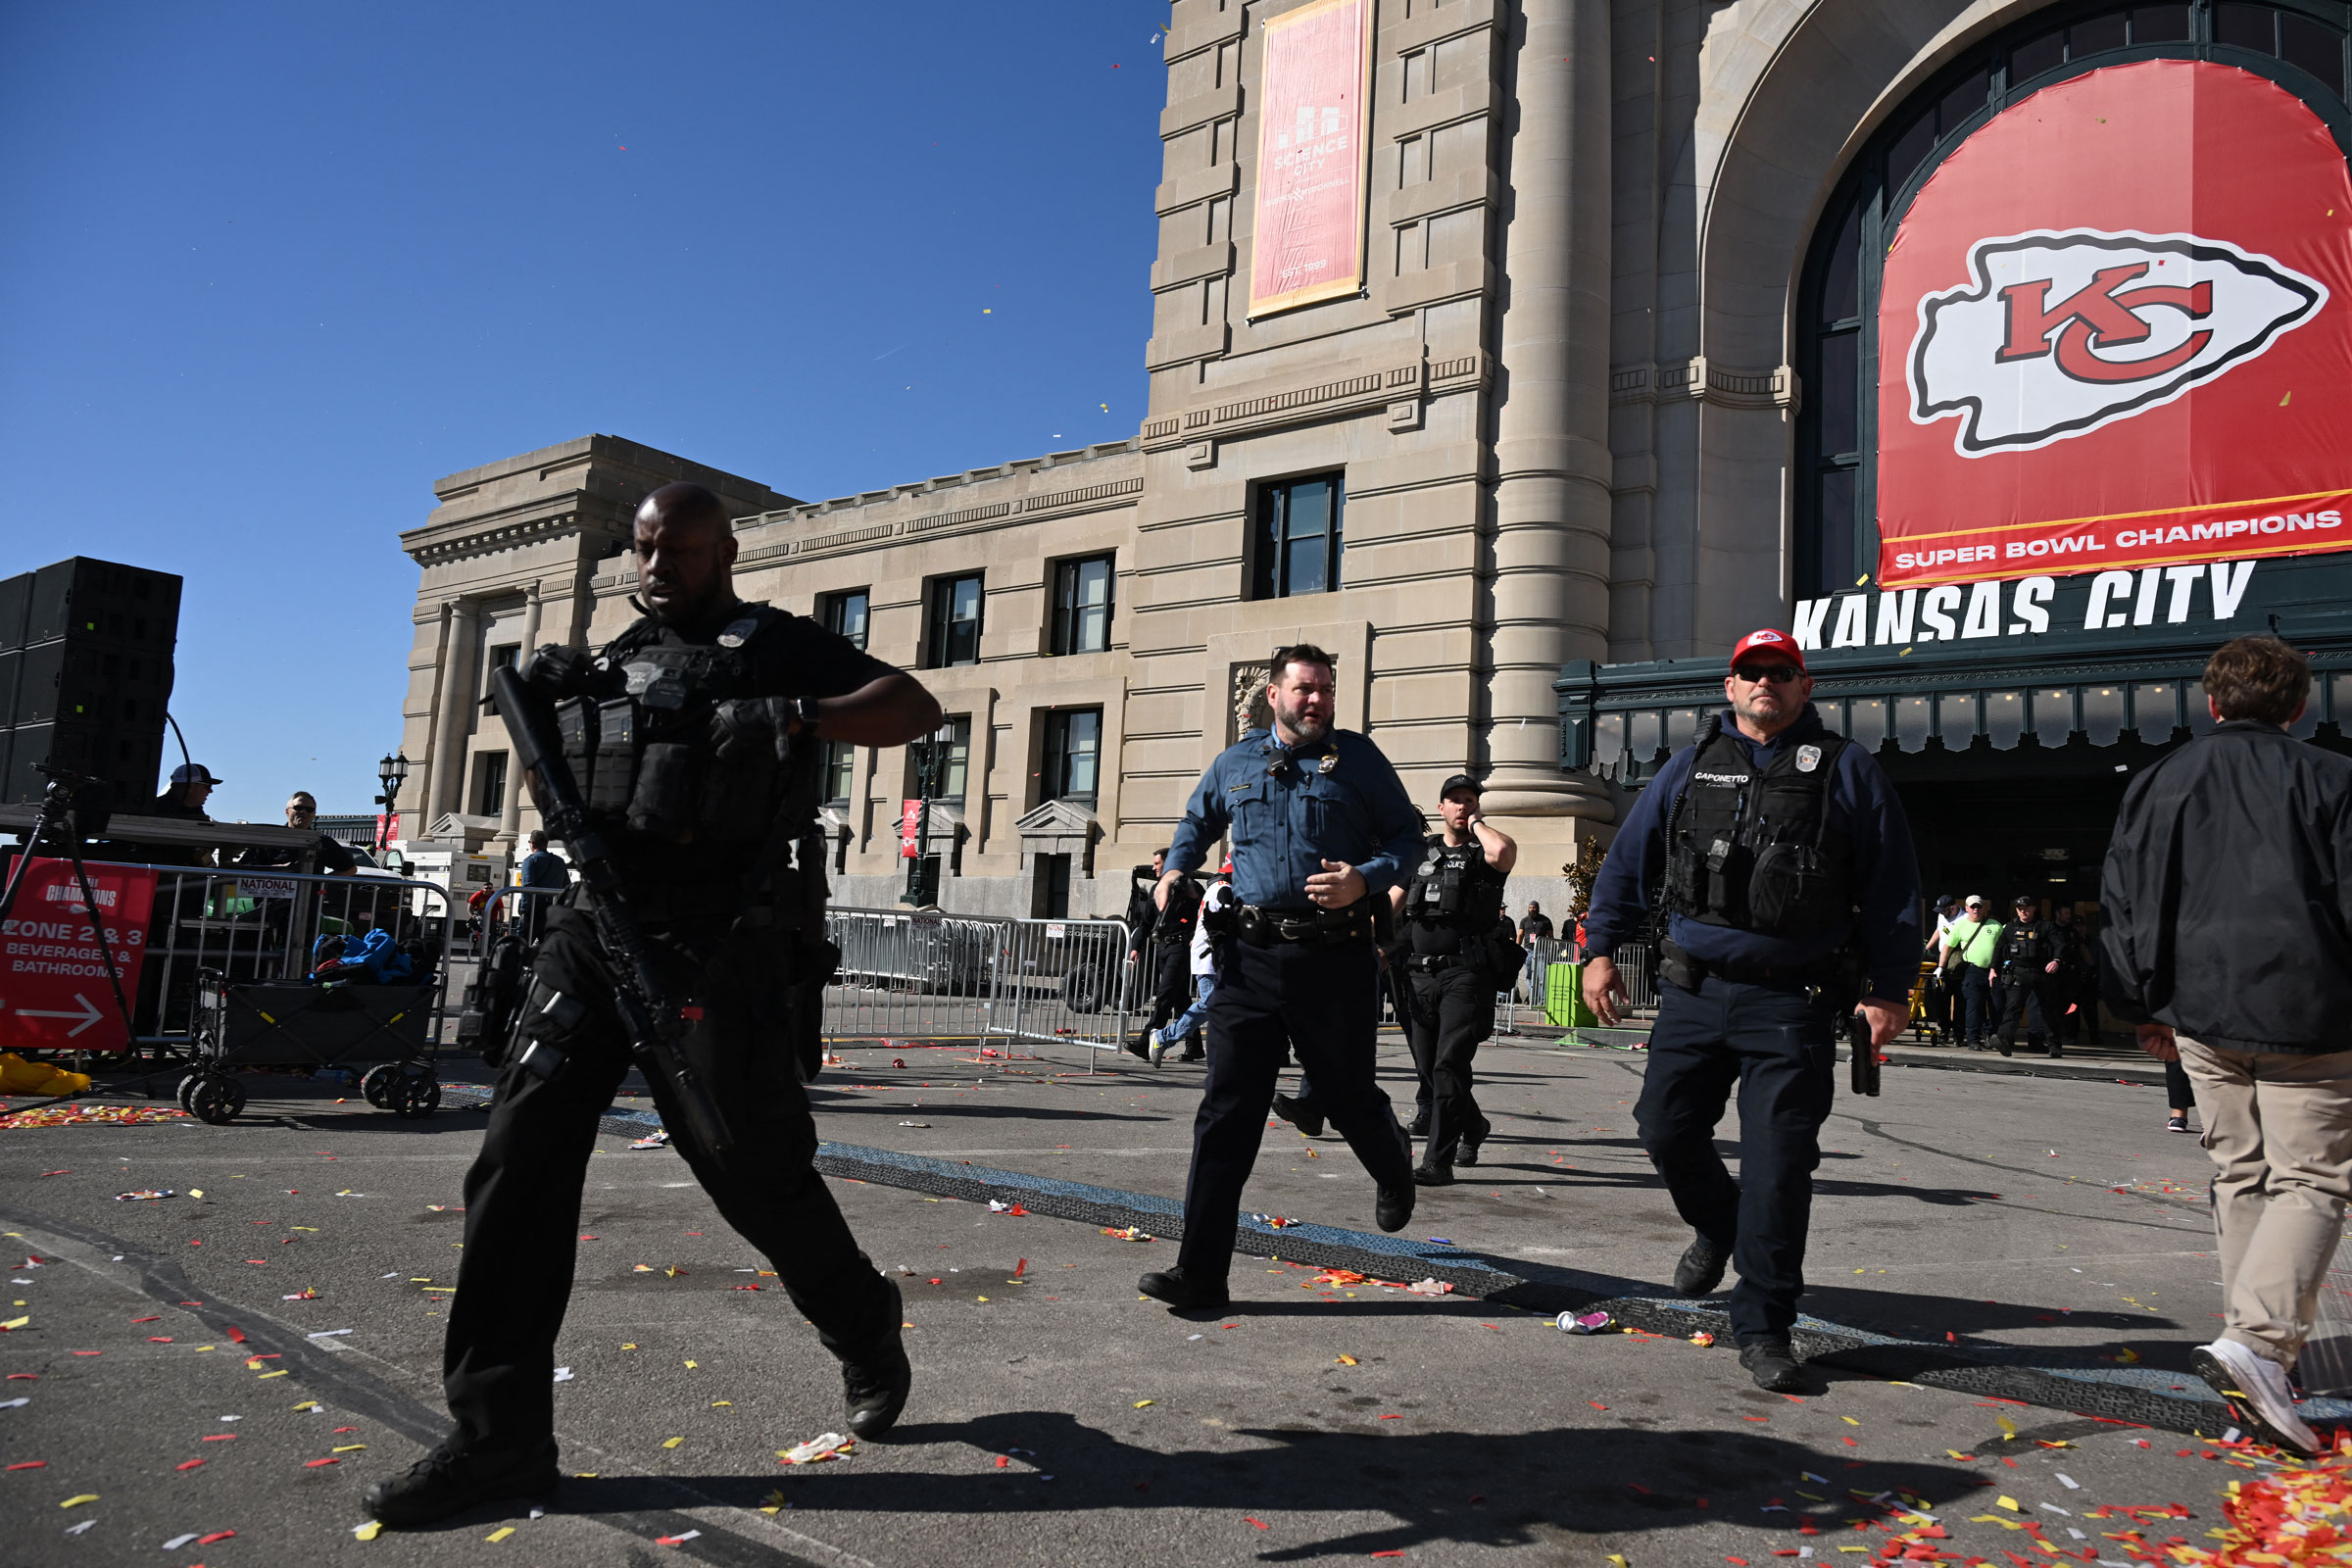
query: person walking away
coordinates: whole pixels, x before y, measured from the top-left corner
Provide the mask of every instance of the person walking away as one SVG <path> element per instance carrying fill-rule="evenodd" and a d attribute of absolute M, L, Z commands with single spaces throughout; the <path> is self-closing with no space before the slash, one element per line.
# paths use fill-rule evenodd
<path fill-rule="evenodd" d="M 2003 984 L 2001 1019 L 1994 1041 L 2002 1056 L 2011 1056 L 2020 1024 L 2029 1030 L 2029 1043 L 2054 1059 L 2062 1056 L 2062 1049 L 2050 1024 L 2063 1003 L 2058 976 L 2062 966 L 2055 929 L 2039 912 L 2038 902 L 2031 895 L 2019 894 L 2014 901 L 2014 918 L 2002 930 L 1995 947 L 1995 965 Z"/>
<path fill-rule="evenodd" d="M 1708 717 L 1693 745 L 1673 756 L 1636 799 L 1598 874 L 1586 924 L 1592 954 L 1583 977 L 1585 1001 L 1607 1026 L 1617 1025 L 1626 995 L 1611 955 L 1666 914 L 1657 1014 L 1636 1115 L 1644 1147 L 1694 1237 L 1674 1269 L 1674 1288 L 1690 1297 L 1711 1294 L 1733 1263 L 1741 1276 L 1728 1309 L 1741 1363 L 1760 1388 L 1787 1394 L 1806 1386 L 1789 1339 L 1800 1293 L 1819 1129 L 1833 1105 L 1837 1027 L 1847 1010 L 1867 1020 L 1870 1050 L 1890 1042 L 1903 1027 L 1921 941 L 1918 878 L 1911 833 L 1898 797 L 1866 749 L 1826 728 L 1809 700 L 1812 684 L 1792 638 L 1769 627 L 1739 640 L 1724 686 L 1729 709 Z M 1735 1181 L 1715 1148 L 1715 1130 L 1735 1084 L 1740 1091 L 1740 1173 Z"/>
<path fill-rule="evenodd" d="M 802 1078 L 819 1021 L 791 1004 L 797 974 L 818 961 L 825 905 L 819 740 L 891 748 L 935 729 L 941 709 L 917 682 L 809 620 L 737 599 L 730 584 L 737 540 L 722 503 L 700 485 L 675 482 L 652 492 L 635 514 L 633 544 L 643 615 L 595 657 L 555 644 L 534 652 L 522 677 L 567 744 L 600 732 L 585 767 L 589 826 L 606 847 L 595 881 L 569 887 L 548 914 L 479 1151 L 466 1178 L 464 1250 L 446 1333 L 443 1383 L 456 1430 L 405 1474 L 370 1487 L 366 1505 L 383 1525 L 416 1527 L 491 1500 L 549 1493 L 559 1484 L 552 1398 L 556 1343 L 572 1286 L 583 1187 L 600 1121 L 635 1057 L 622 1004 L 653 1011 L 622 948 L 640 945 L 662 992 L 653 1027 L 670 1031 L 692 1079 L 649 1053 L 646 1075 L 673 1146 L 728 1222 L 769 1261 L 794 1307 L 842 1364 L 847 1430 L 861 1441 L 882 1437 L 897 1420 L 911 1388 L 899 1291 L 866 1260 L 813 1161 L 818 1141 Z M 712 1111 L 723 1126 L 707 1142 L 703 1127 Z M 634 915 L 635 942 L 615 923 Z"/>
<path fill-rule="evenodd" d="M 549 836 L 545 830 L 533 830 L 527 837 L 528 852 L 517 866 L 517 886 L 527 891 L 517 900 L 523 906 L 519 912 L 525 940 L 536 940 L 544 924 L 544 908 L 570 881 L 569 869 L 564 859 L 548 850 Z"/>
<path fill-rule="evenodd" d="M 1519 944 L 1526 953 L 1523 980 L 1530 1005 L 1542 1005 L 1543 945 L 1552 942 L 1555 936 L 1554 923 L 1543 912 L 1539 902 L 1529 901 L 1526 913 L 1517 924 Z"/>
<path fill-rule="evenodd" d="M 2321 1442 L 2296 1412 L 2287 1378 L 2308 1337 L 2352 1193 L 2352 760 L 2288 735 L 2313 686 L 2307 660 L 2275 635 L 2233 638 L 2210 657 L 2202 682 L 2217 728 L 2157 760 L 2127 788 L 2102 870 L 2104 998 L 2153 1057 L 2178 1060 L 2189 1077 L 2215 1169 L 2212 1197 L 2222 1273 L 2224 1329 L 2191 1362 L 2246 1428 L 2279 1447 L 2312 1455 Z"/>
<path fill-rule="evenodd" d="M 1331 655 L 1302 643 L 1276 651 L 1269 664 L 1270 728 L 1251 730 L 1214 760 L 1195 789 L 1171 844 L 1161 884 L 1162 907 L 1219 836 L 1231 829 L 1236 908 L 1234 934 L 1218 939 L 1218 982 L 1207 1012 L 1208 1061 L 1185 1200 L 1184 1234 L 1174 1266 L 1143 1275 L 1138 1289 L 1179 1309 L 1221 1308 L 1229 1301 L 1228 1280 L 1242 1191 L 1253 1166 L 1285 1054 L 1296 1051 L 1323 1113 L 1348 1142 L 1376 1184 L 1375 1222 L 1392 1234 L 1409 1222 L 1415 1202 L 1410 1147 L 1376 1077 L 1376 1038 L 1379 1016 L 1373 908 L 1419 857 L 1421 820 L 1393 766 L 1369 738 L 1332 726 L 1336 687 Z"/>
<path fill-rule="evenodd" d="M 1392 900 L 1401 919 L 1404 1012 L 1401 1020 L 1429 1114 L 1426 1144 L 1412 1179 L 1420 1186 L 1450 1185 L 1455 1163 L 1476 1165 L 1480 1147 L 1492 1130 L 1473 1096 L 1473 1064 L 1478 1045 L 1492 1036 L 1497 982 L 1508 985 L 1512 976 L 1494 974 L 1492 940 L 1509 921 L 1498 900 L 1516 858 L 1516 843 L 1482 817 L 1480 785 L 1466 773 L 1446 778 L 1440 795 L 1441 831 L 1425 839 L 1419 863 L 1409 880 L 1392 891 Z"/>
<path fill-rule="evenodd" d="M 2163 1061 L 2168 1106 L 2167 1131 L 2188 1135 L 2192 1130 L 2187 1123 L 2187 1112 L 2194 1107 L 2193 1086 L 2177 1054 Z"/>
<path fill-rule="evenodd" d="M 1949 1039 L 1954 1029 L 1955 987 L 1947 983 L 1939 962 L 1950 928 L 1959 919 L 1960 902 L 1956 896 L 1945 894 L 1936 899 L 1934 931 L 1923 948 L 1923 957 L 1932 972 L 1924 989 L 1923 1009 L 1925 1017 L 1939 1042 Z"/>
<path fill-rule="evenodd" d="M 1162 1063 L 1167 1053 L 1189 1038 L 1197 1044 L 1205 1022 L 1208 1004 L 1217 981 L 1212 926 L 1235 903 L 1229 880 L 1222 878 L 1210 884 L 1203 896 L 1190 947 L 1190 960 L 1194 999 L 1185 1011 L 1152 1035 L 1151 1059 L 1155 1067 Z M 1184 1059 L 1193 1059 L 1190 1052 Z"/>
<path fill-rule="evenodd" d="M 1987 902 L 1980 895 L 1970 895 L 1964 903 L 1964 916 L 1950 928 L 1937 959 L 1948 976 L 1952 968 L 1951 956 L 1957 953 L 1966 1047 L 1983 1051 L 1997 1022 L 1991 988 L 1992 964 L 2002 926 L 1989 918 Z"/>
<path fill-rule="evenodd" d="M 1153 899 L 1158 879 L 1164 869 L 1164 851 L 1154 851 L 1148 865 L 1132 867 L 1130 895 L 1123 919 L 1130 937 L 1129 948 L 1126 957 L 1127 978 L 1125 995 L 1132 1001 L 1139 999 L 1152 979 L 1147 959 L 1151 950 L 1151 933 L 1157 911 Z"/>

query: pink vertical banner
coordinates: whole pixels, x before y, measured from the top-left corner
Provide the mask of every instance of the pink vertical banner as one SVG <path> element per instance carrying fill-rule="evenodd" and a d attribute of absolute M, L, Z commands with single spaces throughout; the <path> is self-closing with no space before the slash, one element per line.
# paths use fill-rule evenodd
<path fill-rule="evenodd" d="M 1359 291 L 1363 275 L 1372 0 L 1319 0 L 1268 20 L 1263 27 L 1253 252 L 1249 315 L 1253 318 Z"/>

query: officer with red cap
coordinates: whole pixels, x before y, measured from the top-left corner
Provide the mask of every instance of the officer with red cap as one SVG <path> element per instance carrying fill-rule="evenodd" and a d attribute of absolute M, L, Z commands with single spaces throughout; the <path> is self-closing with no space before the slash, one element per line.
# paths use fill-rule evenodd
<path fill-rule="evenodd" d="M 1875 1048 L 1901 1030 L 1921 944 L 1919 878 L 1910 828 L 1897 796 L 1866 748 L 1827 728 L 1809 700 L 1813 682 L 1791 636 L 1767 627 L 1734 646 L 1724 710 L 1638 794 L 1602 865 L 1586 919 L 1585 1001 L 1612 1025 L 1626 997 L 1610 955 L 1664 920 L 1658 1008 L 1636 1116 L 1644 1147 L 1695 1237 L 1674 1270 L 1675 1289 L 1692 1297 L 1712 1293 L 1731 1264 L 1740 1276 L 1728 1309 L 1742 1363 L 1760 1387 L 1787 1394 L 1806 1387 L 1789 1341 L 1799 1296 L 1819 1130 L 1832 1105 L 1838 1021 L 1848 1009 L 1866 1019 Z M 1735 1180 L 1715 1149 L 1714 1133 L 1735 1083 L 1740 1096 L 1740 1171 Z"/>

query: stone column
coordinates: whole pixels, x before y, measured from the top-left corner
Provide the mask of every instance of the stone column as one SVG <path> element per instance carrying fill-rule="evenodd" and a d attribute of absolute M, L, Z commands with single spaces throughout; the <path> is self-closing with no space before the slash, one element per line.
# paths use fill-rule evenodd
<path fill-rule="evenodd" d="M 440 607 L 433 671 L 433 695 L 425 716 L 423 752 L 409 789 L 409 799 L 403 808 L 412 819 L 403 823 L 404 837 L 423 837 L 428 829 L 436 796 L 437 772 L 441 751 L 442 712 L 450 699 L 448 685 L 455 606 L 445 601 Z"/>
<path fill-rule="evenodd" d="M 510 736 L 508 764 L 501 835 L 510 844 L 519 843 L 521 801 L 523 773 L 516 751 Z M 528 586 L 524 621 L 518 657 L 526 662 L 537 646 L 541 630 L 542 603 L 540 584 L 535 581 Z"/>
<path fill-rule="evenodd" d="M 1514 60 L 1494 439 L 1494 580 L 1486 810 L 1498 817 L 1611 816 L 1605 795 L 1593 781 L 1562 774 L 1557 767 L 1557 710 L 1552 684 L 1565 661 L 1606 656 L 1610 462 L 1607 425 L 1610 241 L 1610 125 L 1607 0 L 1521 0 Z M 1566 842 L 1573 830 L 1563 821 L 1536 839 Z"/>
<path fill-rule="evenodd" d="M 466 747 L 471 707 L 478 696 L 472 674 L 479 657 L 480 606 L 461 599 L 451 606 L 450 633 L 444 646 L 439 698 L 436 713 L 436 757 L 426 800 L 423 831 L 429 835 L 433 821 L 444 812 L 462 810 L 466 780 Z"/>

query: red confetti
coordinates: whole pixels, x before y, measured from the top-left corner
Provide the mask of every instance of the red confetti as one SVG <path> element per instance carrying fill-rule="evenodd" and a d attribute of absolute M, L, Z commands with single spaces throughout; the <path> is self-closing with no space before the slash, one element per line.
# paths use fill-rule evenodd
<path fill-rule="evenodd" d="M 200 1458 L 186 1461 L 174 1466 L 176 1470 L 184 1472 L 204 1465 L 207 1461 Z"/>
<path fill-rule="evenodd" d="M 206 1535 L 199 1538 L 195 1544 L 202 1545 L 209 1545 L 234 1537 L 237 1533 L 232 1530 L 226 1530 Z M 201 1568 L 201 1564 L 196 1567 Z"/>
<path fill-rule="evenodd" d="M 76 1356 L 87 1357 L 95 1357 L 103 1354 L 103 1351 L 93 1350 L 76 1350 L 70 1353 Z"/>
<path fill-rule="evenodd" d="M 131 1320 L 133 1325 L 157 1322 L 161 1320 L 160 1314 Z"/>
<path fill-rule="evenodd" d="M 46 1461 L 24 1461 L 6 1465 L 5 1469 L 9 1471 L 26 1470 L 46 1467 Z"/>
<path fill-rule="evenodd" d="M 1597 1401 L 1588 1399 L 1587 1403 L 1596 1410 L 1602 1411 L 1606 1411 L 1609 1407 Z"/>
<path fill-rule="evenodd" d="M 37 1380 L 39 1374 L 19 1373 L 6 1375 L 8 1380 Z"/>
<path fill-rule="evenodd" d="M 329 1456 L 306 1461 L 305 1468 L 315 1468 L 341 1463 L 339 1457 Z"/>
<path fill-rule="evenodd" d="M 1026 1258 L 1022 1257 L 1017 1260 L 1013 1276 L 1016 1280 L 1025 1274 L 1026 1264 Z"/>
<path fill-rule="evenodd" d="M 246 1342 L 246 1335 L 240 1328 L 230 1327 L 226 1332 L 229 1340 L 233 1343 L 242 1344 Z"/>
<path fill-rule="evenodd" d="M 41 1172 L 40 1176 L 44 1178 L 56 1176 L 60 1176 L 71 1173 L 70 1169 L 58 1169 Z"/>
<path fill-rule="evenodd" d="M 1271 1528 L 1265 1522 L 1250 1516 L 1245 1516 L 1245 1522 L 1262 1531 Z"/>
<path fill-rule="evenodd" d="M 199 1441 L 207 1443 L 217 1442 L 237 1441 L 237 1434 L 214 1434 L 203 1437 Z"/>

